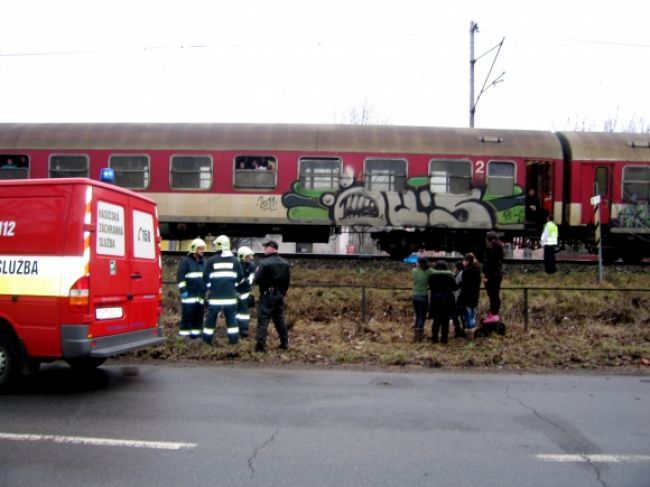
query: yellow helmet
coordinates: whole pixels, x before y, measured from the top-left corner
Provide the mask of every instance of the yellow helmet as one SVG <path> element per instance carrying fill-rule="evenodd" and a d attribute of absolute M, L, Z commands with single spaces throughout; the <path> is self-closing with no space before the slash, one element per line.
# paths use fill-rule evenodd
<path fill-rule="evenodd" d="M 195 238 L 191 243 L 190 246 L 190 253 L 196 253 L 198 248 L 203 246 L 204 250 L 207 247 L 205 241 L 199 238 Z"/>
<path fill-rule="evenodd" d="M 225 235 L 219 235 L 215 240 L 215 247 L 217 251 L 224 250 L 230 250 L 230 239 Z"/>
<path fill-rule="evenodd" d="M 245 246 L 240 246 L 237 252 L 237 253 L 239 260 L 244 261 L 246 257 L 250 255 L 254 255 L 254 254 L 253 250 L 249 247 Z"/>

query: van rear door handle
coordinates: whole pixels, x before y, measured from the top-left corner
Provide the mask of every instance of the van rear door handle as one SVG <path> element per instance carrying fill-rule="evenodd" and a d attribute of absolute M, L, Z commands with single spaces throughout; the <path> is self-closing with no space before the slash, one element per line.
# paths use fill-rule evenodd
<path fill-rule="evenodd" d="M 133 273 L 129 276 L 133 279 L 141 279 L 142 277 L 142 275 L 138 272 L 134 272 L 136 273 Z"/>

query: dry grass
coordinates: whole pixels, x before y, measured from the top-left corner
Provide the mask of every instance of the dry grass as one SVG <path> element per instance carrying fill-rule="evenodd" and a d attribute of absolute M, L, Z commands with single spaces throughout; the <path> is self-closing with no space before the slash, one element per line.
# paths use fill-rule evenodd
<path fill-rule="evenodd" d="M 492 336 L 473 340 L 451 339 L 448 345 L 412 342 L 413 315 L 410 298 L 410 266 L 398 263 L 370 263 L 344 270 L 308 262 L 292 261 L 293 286 L 287 300 L 287 320 L 290 327 L 291 347 L 289 351 L 274 350 L 278 338 L 271 326 L 269 333 L 269 354 L 253 353 L 253 341 L 244 341 L 235 347 L 227 345 L 222 322 L 217 346 L 211 347 L 196 342 L 188 343 L 176 337 L 179 312 L 178 298 L 174 284 L 165 286 L 164 330 L 170 338 L 165 346 L 139 352 L 136 357 L 153 359 L 239 363 L 337 365 L 373 367 L 443 368 L 578 369 L 616 368 L 650 371 L 650 292 L 618 292 L 615 288 L 650 289 L 650 275 L 646 272 L 630 273 L 608 268 L 605 282 L 597 284 L 595 270 L 582 271 L 566 269 L 550 277 L 534 267 L 520 271 L 511 269 L 504 280 L 503 287 L 599 288 L 598 291 L 528 290 L 529 329 L 524 329 L 524 294 L 522 290 L 504 290 L 502 314 L 508 326 L 507 336 Z M 173 263 L 168 263 L 165 278 L 173 281 Z M 479 313 L 484 313 L 488 298 L 482 293 Z M 364 313 L 361 286 L 366 286 Z"/>

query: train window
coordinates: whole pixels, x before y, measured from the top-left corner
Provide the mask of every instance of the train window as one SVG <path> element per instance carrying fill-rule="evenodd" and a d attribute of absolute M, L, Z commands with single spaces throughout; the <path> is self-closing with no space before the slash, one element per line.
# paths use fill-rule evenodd
<path fill-rule="evenodd" d="M 299 160 L 299 175 L 301 188 L 313 190 L 335 190 L 339 189 L 339 182 L 342 162 L 340 158 L 301 157 Z"/>
<path fill-rule="evenodd" d="M 29 177 L 29 160 L 27 155 L 19 154 L 0 154 L 0 179 L 25 179 Z"/>
<path fill-rule="evenodd" d="M 430 180 L 430 192 L 435 193 L 465 194 L 470 192 L 471 184 L 471 162 L 468 160 L 431 160 L 429 172 Z"/>
<path fill-rule="evenodd" d="M 79 177 L 89 177 L 89 158 L 85 155 L 51 155 L 49 159 L 49 177 L 52 178 Z"/>
<path fill-rule="evenodd" d="M 176 155 L 171 157 L 171 178 L 170 185 L 172 189 L 191 189 L 208 190 L 212 185 L 212 159 L 208 156 Z"/>
<path fill-rule="evenodd" d="M 370 191 L 404 191 L 407 173 L 407 161 L 402 159 L 366 159 L 364 165 L 364 187 Z"/>
<path fill-rule="evenodd" d="M 240 155 L 235 157 L 234 162 L 234 187 L 242 189 L 272 189 L 276 187 L 277 163 L 277 159 L 273 156 L 262 156 Z"/>
<path fill-rule="evenodd" d="M 145 155 L 111 155 L 109 159 L 109 166 L 115 171 L 115 184 L 121 187 L 136 189 L 144 189 L 149 186 L 150 176 L 149 158 Z"/>
<path fill-rule="evenodd" d="M 513 162 L 499 161 L 489 161 L 488 165 L 487 184 L 487 193 L 494 196 L 508 196 L 512 195 L 514 191 L 515 175 L 515 166 Z"/>
<path fill-rule="evenodd" d="M 650 167 L 636 166 L 628 166 L 623 168 L 623 201 L 629 203 L 636 203 L 640 201 L 648 202 L 650 199 Z"/>

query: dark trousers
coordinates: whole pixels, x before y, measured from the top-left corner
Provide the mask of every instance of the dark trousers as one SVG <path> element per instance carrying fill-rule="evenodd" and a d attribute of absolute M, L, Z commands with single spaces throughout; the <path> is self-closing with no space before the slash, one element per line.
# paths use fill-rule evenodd
<path fill-rule="evenodd" d="M 266 347 L 267 332 L 270 320 L 272 319 L 276 330 L 280 339 L 280 347 L 288 347 L 288 329 L 285 321 L 284 306 L 284 296 L 278 293 L 276 294 L 262 294 L 259 299 L 259 303 L 257 311 L 256 348 L 263 351 Z"/>
<path fill-rule="evenodd" d="M 230 344 L 235 344 L 239 342 L 239 329 L 237 324 L 236 313 L 237 307 L 236 303 L 231 305 L 209 305 L 207 316 L 203 330 L 203 340 L 207 343 L 211 344 L 213 342 L 213 338 L 218 319 L 220 312 L 224 315 L 228 340 Z"/>
<path fill-rule="evenodd" d="M 430 308 L 430 315 L 433 319 L 432 326 L 432 340 L 434 343 L 438 342 L 440 333 L 440 340 L 443 344 L 448 342 L 449 326 L 449 322 L 455 309 L 455 301 L 452 294 L 440 293 L 432 293 Z"/>
<path fill-rule="evenodd" d="M 248 304 L 248 298 L 242 299 L 238 299 L 237 317 L 237 321 L 239 328 L 239 332 L 241 337 L 248 337 L 249 332 L 250 318 L 250 312 Z"/>
<path fill-rule="evenodd" d="M 412 298 L 413 306 L 415 314 L 415 321 L 414 328 L 419 329 L 424 329 L 424 326 L 426 318 L 428 305 L 428 296 L 420 296 L 414 295 Z"/>
<path fill-rule="evenodd" d="M 183 303 L 181 309 L 181 314 L 180 329 L 179 336 L 185 336 L 200 337 L 202 331 L 204 318 L 204 305 L 201 303 Z"/>
<path fill-rule="evenodd" d="M 446 308 L 441 306 L 440 308 L 436 308 L 433 313 L 432 334 L 432 340 L 434 343 L 438 342 L 440 332 L 440 339 L 441 343 L 448 343 L 449 326 L 449 322 L 451 315 L 450 310 Z"/>
<path fill-rule="evenodd" d="M 556 264 L 555 253 L 556 246 L 552 245 L 544 245 L 544 266 L 546 274 L 551 274 L 556 272 L 557 270 Z"/>
<path fill-rule="evenodd" d="M 502 276 L 488 276 L 485 285 L 487 293 L 489 298 L 490 304 L 490 313 L 494 315 L 498 315 L 500 310 L 501 303 L 500 294 L 500 289 L 502 280 Z"/>

